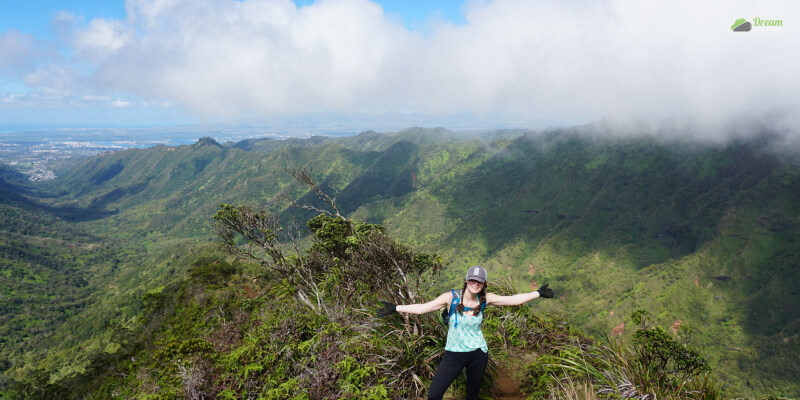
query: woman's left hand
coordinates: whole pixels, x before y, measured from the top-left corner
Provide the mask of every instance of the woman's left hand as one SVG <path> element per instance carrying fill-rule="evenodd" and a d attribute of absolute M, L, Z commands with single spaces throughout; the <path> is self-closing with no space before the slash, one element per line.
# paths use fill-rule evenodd
<path fill-rule="evenodd" d="M 545 298 L 553 298 L 554 296 L 554 291 L 548 287 L 549 285 L 550 284 L 546 284 L 542 286 L 537 290 L 539 293 L 540 297 Z"/>

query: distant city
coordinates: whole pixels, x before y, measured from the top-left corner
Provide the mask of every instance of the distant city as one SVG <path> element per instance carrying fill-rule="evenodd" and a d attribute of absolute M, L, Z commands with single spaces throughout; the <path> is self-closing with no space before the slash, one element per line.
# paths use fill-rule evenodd
<path fill-rule="evenodd" d="M 98 154 L 132 148 L 145 148 L 160 145 L 175 146 L 192 144 L 204 136 L 209 136 L 221 143 L 234 142 L 254 138 L 268 138 L 283 139 L 291 137 L 306 137 L 314 135 L 333 136 L 351 135 L 357 132 L 328 132 L 317 130 L 300 130 L 269 132 L 253 128 L 242 128 L 233 130 L 201 128 L 145 128 L 131 129 L 113 128 L 105 129 L 93 128 L 91 129 L 66 129 L 15 131 L 0 132 L 0 162 L 13 167 L 29 177 L 30 181 L 41 181 L 57 178 L 52 169 L 53 163 L 69 158 L 94 156 Z"/>

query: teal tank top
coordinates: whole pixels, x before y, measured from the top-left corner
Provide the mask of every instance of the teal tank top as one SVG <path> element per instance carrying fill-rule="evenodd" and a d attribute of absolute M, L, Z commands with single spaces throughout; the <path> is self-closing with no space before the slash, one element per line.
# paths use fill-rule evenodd
<path fill-rule="evenodd" d="M 471 308 L 465 307 L 465 312 L 460 315 L 454 315 L 450 319 L 445 350 L 453 352 L 469 352 L 480 348 L 483 352 L 488 353 L 488 346 L 483 335 L 481 328 L 484 313 L 480 312 L 477 316 L 472 316 Z"/>

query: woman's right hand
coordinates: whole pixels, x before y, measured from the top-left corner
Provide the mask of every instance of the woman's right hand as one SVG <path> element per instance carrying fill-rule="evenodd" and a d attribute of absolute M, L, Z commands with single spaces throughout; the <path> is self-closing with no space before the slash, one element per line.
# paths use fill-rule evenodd
<path fill-rule="evenodd" d="M 384 317 L 396 312 L 396 304 L 390 302 L 382 301 L 381 299 L 381 303 L 383 303 L 383 308 L 379 309 L 375 314 L 379 317 Z"/>

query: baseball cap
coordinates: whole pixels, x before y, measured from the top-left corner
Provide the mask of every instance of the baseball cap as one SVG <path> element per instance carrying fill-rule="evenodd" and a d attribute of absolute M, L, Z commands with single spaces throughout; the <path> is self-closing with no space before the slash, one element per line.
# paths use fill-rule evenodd
<path fill-rule="evenodd" d="M 468 269 L 467 274 L 465 280 L 474 280 L 485 283 L 487 279 L 487 272 L 483 267 L 479 266 L 473 266 Z"/>

